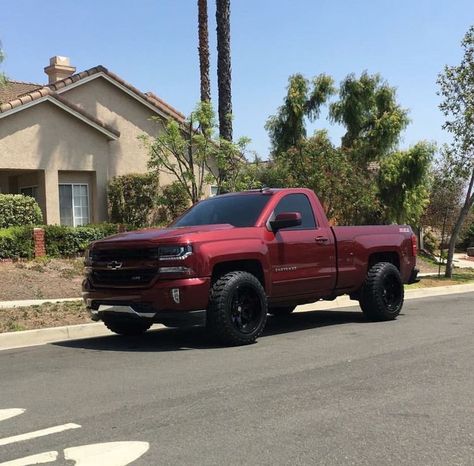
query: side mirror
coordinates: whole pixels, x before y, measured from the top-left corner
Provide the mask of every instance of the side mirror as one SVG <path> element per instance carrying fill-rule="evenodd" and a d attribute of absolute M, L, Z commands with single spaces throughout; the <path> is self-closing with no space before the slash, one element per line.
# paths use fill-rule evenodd
<path fill-rule="evenodd" d="M 273 221 L 270 221 L 270 226 L 274 232 L 278 231 L 279 229 L 297 226 L 301 225 L 302 221 L 301 213 L 297 212 L 285 212 L 277 215 Z"/>

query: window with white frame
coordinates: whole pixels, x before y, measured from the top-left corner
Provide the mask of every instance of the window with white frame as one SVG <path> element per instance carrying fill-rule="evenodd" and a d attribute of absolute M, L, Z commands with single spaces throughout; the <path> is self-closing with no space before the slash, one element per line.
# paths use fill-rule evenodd
<path fill-rule="evenodd" d="M 216 186 L 212 185 L 211 187 L 210 185 L 210 197 L 213 197 L 217 195 L 218 193 L 218 186 Z"/>
<path fill-rule="evenodd" d="M 59 184 L 59 191 L 60 215 L 60 221 L 61 225 L 76 226 L 85 225 L 90 222 L 89 209 L 89 190 L 87 184 Z"/>
<path fill-rule="evenodd" d="M 29 186 L 25 187 L 20 187 L 20 194 L 27 196 L 32 197 L 36 200 L 38 200 L 38 186 Z"/>

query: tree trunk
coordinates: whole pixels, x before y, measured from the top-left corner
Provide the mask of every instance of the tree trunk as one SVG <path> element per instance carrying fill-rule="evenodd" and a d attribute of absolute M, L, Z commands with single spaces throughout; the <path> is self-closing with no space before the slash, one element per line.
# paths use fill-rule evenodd
<path fill-rule="evenodd" d="M 473 170 L 466 195 L 465 201 L 463 206 L 457 219 L 452 231 L 449 245 L 448 254 L 446 265 L 445 276 L 447 278 L 452 278 L 453 259 L 455 247 L 460 231 L 467 216 L 470 210 L 474 204 L 474 195 L 473 191 L 474 181 L 474 170 Z"/>
<path fill-rule="evenodd" d="M 209 64 L 209 51 L 208 28 L 207 0 L 198 0 L 198 25 L 199 45 L 198 49 L 199 53 L 200 69 L 200 97 L 202 102 L 210 102 L 211 98 L 210 91 Z"/>
<path fill-rule="evenodd" d="M 230 0 L 216 0 L 217 43 L 218 60 L 217 64 L 218 84 L 218 98 L 219 132 L 221 137 L 232 142 L 232 104 L 231 81 L 231 66 L 230 43 Z"/>

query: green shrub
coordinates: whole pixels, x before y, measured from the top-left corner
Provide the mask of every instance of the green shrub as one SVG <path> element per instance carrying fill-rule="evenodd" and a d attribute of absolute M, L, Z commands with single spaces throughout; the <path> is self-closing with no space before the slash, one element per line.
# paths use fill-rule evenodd
<path fill-rule="evenodd" d="M 189 197 L 180 183 L 175 181 L 169 185 L 165 186 L 162 191 L 162 193 L 159 198 L 159 223 L 169 223 L 181 215 L 189 206 Z"/>
<path fill-rule="evenodd" d="M 34 255 L 33 227 L 29 226 L 17 226 L 13 227 L 5 228 L 0 229 L 0 259 L 4 259 L 11 258 L 9 259 L 26 258 L 31 259 Z"/>
<path fill-rule="evenodd" d="M 104 224 L 91 225 L 75 227 L 55 225 L 48 225 L 44 227 L 45 233 L 46 252 L 48 256 L 57 257 L 69 257 L 76 256 L 83 253 L 88 246 L 93 241 L 109 236 L 118 232 L 118 226 L 113 224 L 104 223 Z"/>
<path fill-rule="evenodd" d="M 474 247 L 474 222 L 472 222 L 467 228 L 463 235 L 462 239 L 461 244 L 460 244 L 463 249 L 467 249 L 469 247 Z"/>
<path fill-rule="evenodd" d="M 144 227 L 150 225 L 151 216 L 157 204 L 159 189 L 159 181 L 156 174 L 129 174 L 115 177 L 109 182 L 108 189 L 109 217 L 111 221 L 115 223 L 131 225 L 136 228 Z"/>
<path fill-rule="evenodd" d="M 43 221 L 42 213 L 38 204 L 34 198 L 18 194 L 0 194 L 0 228 L 6 228 L 14 226 L 21 226 L 39 224 Z"/>
<path fill-rule="evenodd" d="M 423 237 L 424 248 L 429 252 L 433 254 L 438 250 L 440 245 L 438 240 L 435 235 L 431 232 L 427 230 Z"/>

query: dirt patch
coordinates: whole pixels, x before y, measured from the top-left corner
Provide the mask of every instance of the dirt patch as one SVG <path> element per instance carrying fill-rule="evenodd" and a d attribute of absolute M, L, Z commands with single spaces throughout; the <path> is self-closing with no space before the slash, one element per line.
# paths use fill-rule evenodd
<path fill-rule="evenodd" d="M 37 306 L 7 309 L 0 309 L 0 333 L 61 326 L 88 323 L 92 322 L 89 315 L 81 301 L 76 302 L 54 303 L 47 303 Z"/>
<path fill-rule="evenodd" d="M 81 285 L 83 278 L 83 259 L 42 259 L 26 262 L 6 263 L 4 262 L 0 263 L 0 301 L 5 301 L 31 299 L 43 299 L 77 297 L 81 297 Z"/>

